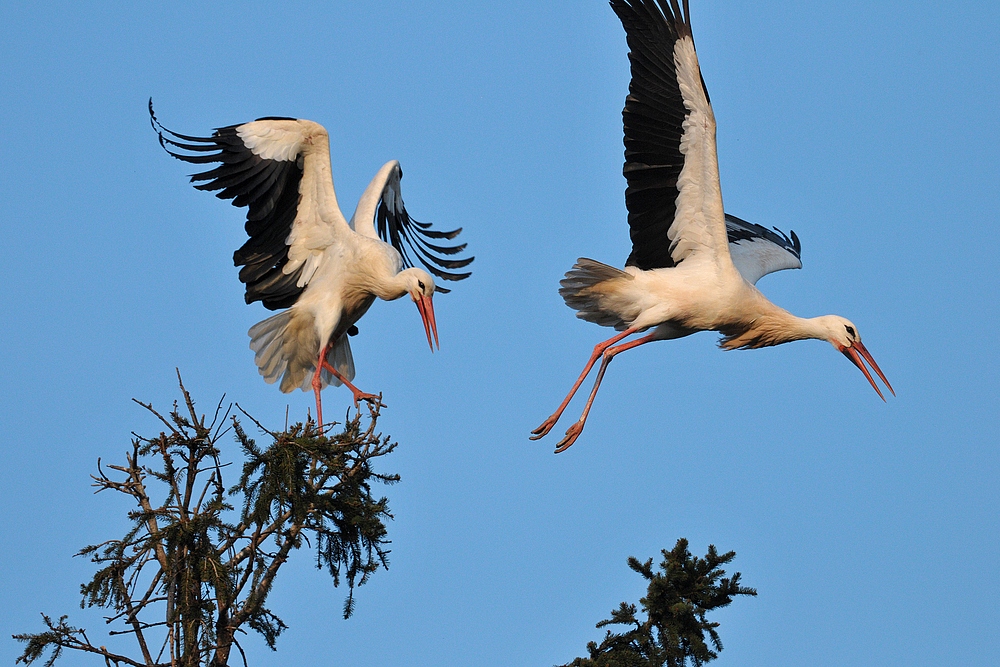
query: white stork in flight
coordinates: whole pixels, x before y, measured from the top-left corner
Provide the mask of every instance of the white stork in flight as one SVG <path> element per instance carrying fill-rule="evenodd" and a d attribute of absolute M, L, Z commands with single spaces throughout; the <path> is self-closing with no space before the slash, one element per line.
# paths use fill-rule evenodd
<path fill-rule="evenodd" d="M 596 346 L 581 375 L 555 413 L 533 431 L 532 439 L 541 438 L 551 430 L 598 359 L 603 359 L 594 386 L 582 414 L 556 446 L 557 454 L 571 446 L 581 433 L 609 362 L 619 353 L 652 341 L 680 338 L 701 331 L 722 332 L 721 347 L 728 350 L 770 346 L 803 339 L 827 340 L 860 368 L 879 395 L 883 396 L 862 360 L 866 360 L 891 391 L 891 386 L 861 341 L 857 328 L 847 319 L 833 315 L 800 319 L 768 301 L 754 285 L 765 274 L 784 269 L 801 268 L 801 246 L 793 231 L 790 237 L 724 214 L 717 160 L 715 119 L 701 74 L 692 35 L 688 0 L 655 0 L 610 0 L 611 5 L 625 27 L 632 77 L 623 112 L 625 153 L 626 203 L 633 247 L 624 271 L 581 257 L 561 282 L 560 294 L 580 318 L 621 332 Z M 622 343 L 627 337 L 648 331 L 646 335 Z"/>
<path fill-rule="evenodd" d="M 175 158 L 194 164 L 220 163 L 217 167 L 190 176 L 197 189 L 216 192 L 216 196 L 248 209 L 245 229 L 250 239 L 233 254 L 240 280 L 246 285 L 245 302 L 261 301 L 267 310 L 285 310 L 251 327 L 249 334 L 259 372 L 269 384 L 279 380 L 282 393 L 299 389 L 315 392 L 318 428 L 323 426 L 320 390 L 328 384 L 345 385 L 352 391 L 356 407 L 360 400 L 375 401 L 378 397 L 361 391 L 350 382 L 356 374 L 348 337 L 357 334 L 356 324 L 376 299 L 394 300 L 408 294 L 418 307 L 430 348 L 439 341 L 432 300 L 434 292 L 446 292 L 427 271 L 444 280 L 462 280 L 471 274 L 455 272 L 471 263 L 473 258 L 449 259 L 466 245 L 439 245 L 431 241 L 455 239 L 462 228 L 443 233 L 409 217 L 400 194 L 401 169 L 397 161 L 386 162 L 366 188 L 349 223 L 340 210 L 333 185 L 328 133 L 321 125 L 307 120 L 272 117 L 216 129 L 210 137 L 185 136 L 166 129 L 156 120 L 150 100 L 149 115 L 164 149 Z M 414 268 L 407 246 L 427 269 Z"/>

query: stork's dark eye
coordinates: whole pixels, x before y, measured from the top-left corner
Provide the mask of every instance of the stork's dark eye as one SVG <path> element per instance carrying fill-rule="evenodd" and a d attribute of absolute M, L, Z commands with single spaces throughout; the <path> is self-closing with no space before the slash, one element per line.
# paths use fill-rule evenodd
<path fill-rule="evenodd" d="M 425 286 L 423 282 L 422 281 L 418 281 L 418 285 L 421 290 L 423 291 L 425 288 Z"/>
<path fill-rule="evenodd" d="M 857 335 L 853 327 L 849 326 L 846 326 L 846 330 L 849 335 L 853 337 Z"/>

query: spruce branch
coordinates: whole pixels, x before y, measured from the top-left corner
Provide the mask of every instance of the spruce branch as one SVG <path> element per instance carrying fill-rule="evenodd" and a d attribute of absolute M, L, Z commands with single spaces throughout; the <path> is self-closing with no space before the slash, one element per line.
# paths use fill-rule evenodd
<path fill-rule="evenodd" d="M 587 646 L 589 657 L 576 659 L 562 667 L 685 667 L 689 660 L 692 667 L 699 667 L 717 657 L 723 646 L 717 630 L 719 623 L 709 621 L 706 615 L 710 610 L 728 606 L 734 597 L 742 595 L 756 596 L 756 590 L 741 586 L 739 572 L 727 578 L 721 566 L 730 563 L 737 555 L 732 551 L 719 555 L 714 545 L 709 545 L 705 558 L 691 556 L 686 539 L 680 538 L 671 551 L 662 550 L 663 560 L 660 564 L 660 571 L 654 571 L 652 557 L 643 563 L 631 556 L 628 560 L 629 567 L 649 581 L 647 594 L 639 600 L 646 619 L 637 618 L 637 606 L 624 602 L 606 619 L 597 623 L 597 628 L 620 625 L 630 627 L 619 634 L 608 630 L 602 643 L 590 642 Z"/>
<path fill-rule="evenodd" d="M 355 587 L 365 584 L 376 570 L 388 567 L 388 542 L 385 521 L 392 518 L 386 497 L 375 496 L 373 484 L 394 484 L 400 477 L 374 471 L 375 460 L 392 452 L 396 445 L 377 431 L 378 407 L 370 407 L 365 420 L 360 412 L 348 413 L 342 434 L 321 433 L 310 420 L 273 432 L 243 412 L 269 442 L 259 446 L 220 400 L 210 421 L 200 414 L 178 375 L 181 397 L 164 416 L 150 404 L 134 401 L 155 416 L 166 429 L 151 439 L 135 434 L 123 465 L 108 465 L 100 459 L 92 479 L 96 492 L 111 491 L 131 497 L 130 526 L 123 537 L 84 547 L 79 551 L 99 567 L 90 581 L 81 586 L 81 607 L 105 607 L 111 636 L 130 635 L 142 658 L 127 657 L 91 643 L 83 629 L 70 626 L 65 615 L 56 622 L 44 615 L 45 631 L 13 636 L 26 645 L 18 663 L 30 664 L 48 655 L 43 664 L 50 666 L 69 649 L 103 656 L 105 664 L 184 667 L 227 665 L 234 644 L 245 665 L 247 659 L 235 637 L 249 628 L 261 636 L 272 650 L 287 625 L 265 605 L 282 566 L 302 545 L 315 545 L 317 562 L 339 587 L 343 573 L 348 589 L 344 610 L 346 619 L 353 611 Z M 227 490 L 219 441 L 231 433 L 245 456 L 239 481 Z"/>

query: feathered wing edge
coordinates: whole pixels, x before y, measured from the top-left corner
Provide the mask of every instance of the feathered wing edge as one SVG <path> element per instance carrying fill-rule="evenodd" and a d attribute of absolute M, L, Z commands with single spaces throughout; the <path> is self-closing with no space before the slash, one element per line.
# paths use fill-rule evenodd
<path fill-rule="evenodd" d="M 780 270 L 801 268 L 801 243 L 793 230 L 788 236 L 776 228 L 768 229 L 760 225 L 748 222 L 726 213 L 725 219 L 731 259 L 739 272 L 750 284 L 755 284 L 761 277 Z"/>
<path fill-rule="evenodd" d="M 679 191 L 678 181 L 686 161 L 680 147 L 685 133 L 684 123 L 689 114 L 679 82 L 675 54 L 676 41 L 691 32 L 687 13 L 675 2 L 669 4 L 664 0 L 611 0 L 610 5 L 622 22 L 628 44 L 631 79 L 622 114 L 624 132 L 625 158 L 623 172 L 628 184 L 625 195 L 632 248 L 625 264 L 645 270 L 675 266 L 680 260 L 672 255 L 678 240 L 670 238 L 670 231 L 675 225 Z"/>
<path fill-rule="evenodd" d="M 219 199 L 230 199 L 233 206 L 248 208 L 245 229 L 249 238 L 234 254 L 234 265 L 241 267 L 239 277 L 246 286 L 245 302 L 261 301 L 266 308 L 273 310 L 289 307 L 297 300 L 303 289 L 298 285 L 301 269 L 285 274 L 289 248 L 286 242 L 297 213 L 302 172 L 295 160 L 276 160 L 260 158 L 249 149 L 237 133 L 240 124 L 217 128 L 211 137 L 200 137 L 176 133 L 163 126 L 156 118 L 150 98 L 149 105 L 150 121 L 164 150 L 172 157 L 191 164 L 203 165 L 221 163 L 216 167 L 191 175 L 190 180 L 196 189 L 213 192 Z M 286 118 L 270 117 L 262 120 L 295 120 Z"/>
<path fill-rule="evenodd" d="M 769 229 L 761 225 L 749 222 L 727 213 L 725 216 L 729 243 L 733 243 L 742 240 L 753 240 L 759 238 L 779 246 L 801 260 L 801 243 L 793 229 L 787 234 L 775 227 Z"/>
<path fill-rule="evenodd" d="M 409 249 L 424 267 L 437 278 L 449 281 L 460 281 L 469 277 L 471 272 L 453 272 L 468 266 L 474 260 L 474 256 L 460 259 L 448 259 L 464 250 L 468 244 L 462 243 L 454 246 L 438 245 L 431 240 L 453 240 L 461 233 L 462 228 L 446 231 L 433 230 L 431 224 L 414 220 L 407 212 L 401 196 L 400 185 L 402 171 L 398 165 L 386 183 L 376 213 L 376 229 L 380 238 L 391 245 L 400 253 L 405 268 L 412 268 L 414 264 L 410 256 Z M 436 292 L 449 293 L 449 289 L 436 286 Z"/>

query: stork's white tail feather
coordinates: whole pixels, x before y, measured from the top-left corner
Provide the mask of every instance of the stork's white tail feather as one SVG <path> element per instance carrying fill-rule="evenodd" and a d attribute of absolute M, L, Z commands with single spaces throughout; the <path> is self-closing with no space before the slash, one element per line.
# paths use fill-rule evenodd
<path fill-rule="evenodd" d="M 288 309 L 256 324 L 247 332 L 251 338 L 250 347 L 255 353 L 255 362 L 261 375 L 268 384 L 274 383 L 281 379 L 280 388 L 285 394 L 299 387 L 304 391 L 311 391 L 320 344 L 311 314 Z M 355 368 L 347 335 L 343 335 L 328 354 L 327 361 L 350 381 L 355 377 Z M 325 370 L 321 374 L 322 386 L 331 385 L 338 386 L 342 383 Z"/>
<path fill-rule="evenodd" d="M 627 326 L 618 311 L 609 308 L 605 298 L 614 290 L 607 287 L 597 288 L 601 284 L 610 281 L 630 280 L 631 276 L 623 271 L 588 258 L 579 258 L 577 262 L 560 283 L 561 287 L 559 292 L 568 306 L 577 311 L 577 317 L 604 326 L 610 326 L 623 331 Z"/>

